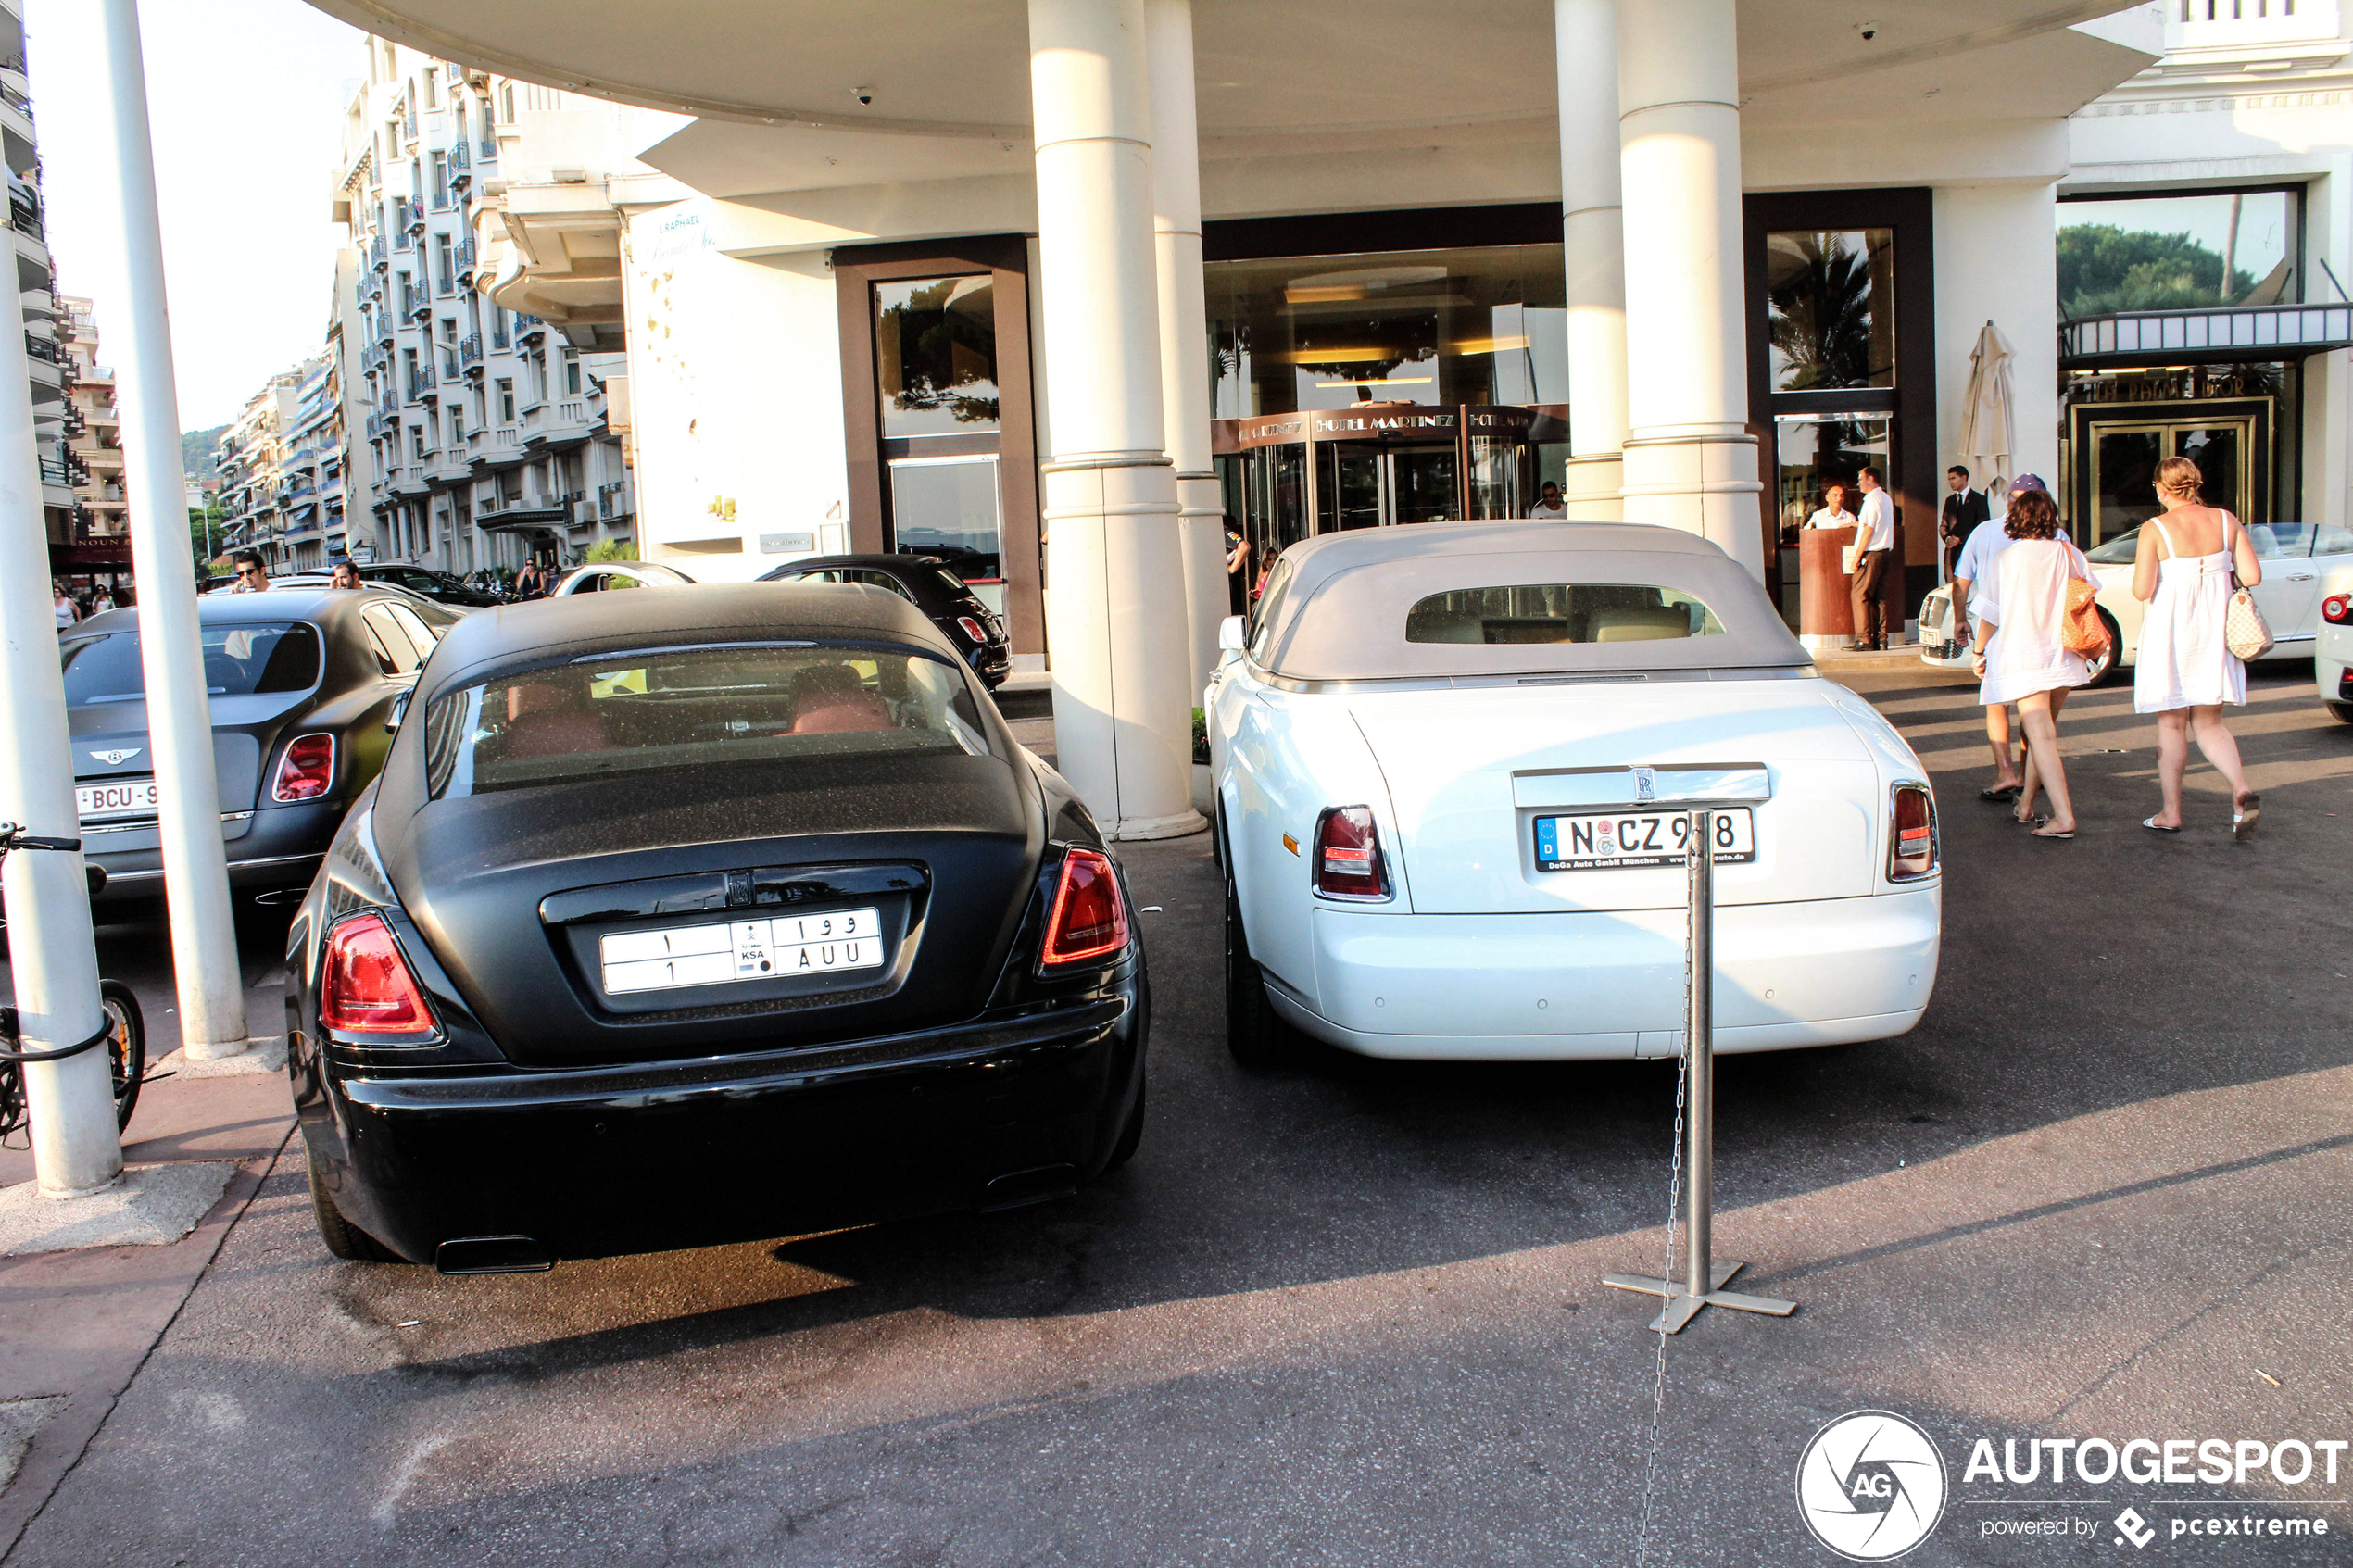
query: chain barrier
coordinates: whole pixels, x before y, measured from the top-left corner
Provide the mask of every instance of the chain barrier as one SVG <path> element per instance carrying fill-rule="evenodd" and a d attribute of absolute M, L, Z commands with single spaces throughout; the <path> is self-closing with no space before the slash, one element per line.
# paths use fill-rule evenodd
<path fill-rule="evenodd" d="M 1656 1361 L 1648 1446 L 1645 1459 L 1634 1568 L 1643 1568 L 1653 1512 L 1667 1365 L 1667 1331 L 1663 1315 L 1656 1327 Z M 1671 1277 L 1677 1238 L 1690 1059 L 1688 1053 L 1679 1055 L 1668 1201 L 1660 1278 Z M 1688 946 L 1685 958 L 1686 986 L 1691 984 L 1691 954 Z"/>

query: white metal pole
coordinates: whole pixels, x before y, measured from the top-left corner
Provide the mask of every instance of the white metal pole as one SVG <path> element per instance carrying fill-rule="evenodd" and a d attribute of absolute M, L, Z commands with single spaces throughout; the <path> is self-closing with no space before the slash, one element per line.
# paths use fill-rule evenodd
<path fill-rule="evenodd" d="M 1617 31 L 1615 0 L 1555 0 L 1555 43 L 1564 238 L 1571 453 L 1563 488 L 1572 518 L 1612 521 L 1621 518 L 1622 445 L 1629 433 L 1625 258 L 1621 197 Z"/>
<path fill-rule="evenodd" d="M 6 649 L 5 679 L 0 679 L 0 817 L 41 836 L 74 837 L 78 831 L 68 723 L 62 684 L 24 334 L 12 311 L 0 343 L 0 646 Z M 82 861 L 78 854 L 21 849 L 6 858 L 5 886 L 13 985 L 22 1036 L 16 1048 L 36 1051 L 59 1048 L 89 1038 L 101 1022 L 96 960 Z M 23 1065 L 38 1193 L 51 1197 L 78 1197 L 111 1185 L 122 1171 L 107 1053 L 103 1046 L 61 1061 Z"/>
<path fill-rule="evenodd" d="M 160 800 L 159 831 L 183 1050 L 195 1060 L 238 1055 L 247 1047 L 247 1023 L 220 828 L 220 809 L 182 485 L 175 382 L 136 0 L 101 0 L 107 136 L 123 228 L 122 261 L 128 307 L 118 383 L 149 733 Z"/>

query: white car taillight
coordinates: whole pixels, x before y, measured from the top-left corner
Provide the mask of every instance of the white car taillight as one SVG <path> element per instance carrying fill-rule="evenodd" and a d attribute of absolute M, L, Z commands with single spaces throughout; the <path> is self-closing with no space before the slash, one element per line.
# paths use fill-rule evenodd
<path fill-rule="evenodd" d="M 366 912 L 339 923 L 328 935 L 321 966 L 319 1016 L 322 1027 L 376 1035 L 431 1036 L 439 1033 L 421 987 L 405 960 L 393 932 L 380 915 Z"/>
<path fill-rule="evenodd" d="M 1891 825 L 1891 855 L 1887 880 L 1898 883 L 1916 880 L 1934 872 L 1938 863 L 1938 844 L 1932 796 L 1927 784 L 1914 783 L 1895 784 L 1892 797 Z"/>
<path fill-rule="evenodd" d="M 286 745 L 271 795 L 278 803 L 291 803 L 321 797 L 328 793 L 333 782 L 335 743 L 333 735 L 321 732 L 299 735 Z"/>
<path fill-rule="evenodd" d="M 1319 817 L 1312 855 L 1314 888 L 1320 897 L 1356 901 L 1386 901 L 1392 896 L 1375 820 L 1367 806 L 1328 807 Z"/>

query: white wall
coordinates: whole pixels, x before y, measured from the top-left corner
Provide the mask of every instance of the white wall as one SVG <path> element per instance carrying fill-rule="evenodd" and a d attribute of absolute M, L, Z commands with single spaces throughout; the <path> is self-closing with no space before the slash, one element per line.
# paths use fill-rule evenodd
<path fill-rule="evenodd" d="M 1936 362 L 1938 395 L 1938 468 L 1964 460 L 1959 445 L 1971 369 L 1970 354 L 1987 320 L 1994 322 L 2015 353 L 2012 370 L 2017 449 L 2007 472 L 2039 474 L 2057 493 L 2059 473 L 2055 225 L 2056 186 L 2006 184 L 1937 187 L 1933 193 Z M 1982 486 L 1990 477 L 1972 460 L 1973 480 Z"/>
<path fill-rule="evenodd" d="M 846 548 L 847 483 L 835 280 L 821 253 L 737 260 L 712 246 L 711 202 L 698 199 L 633 215 L 624 226 L 624 276 L 638 537 L 641 553 L 707 581 L 747 581 L 799 554 Z M 811 534 L 808 552 L 763 553 L 761 535 Z"/>

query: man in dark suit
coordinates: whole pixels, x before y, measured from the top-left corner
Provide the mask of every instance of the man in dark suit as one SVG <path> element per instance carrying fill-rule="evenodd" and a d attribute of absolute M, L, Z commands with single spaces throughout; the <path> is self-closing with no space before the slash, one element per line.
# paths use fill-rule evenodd
<path fill-rule="evenodd" d="M 1957 463 L 1947 470 L 1948 495 L 1941 508 L 1940 533 L 1944 552 L 1945 574 L 1948 578 L 1970 531 L 1990 519 L 1990 507 L 1985 495 L 1971 487 L 1969 470 Z"/>

